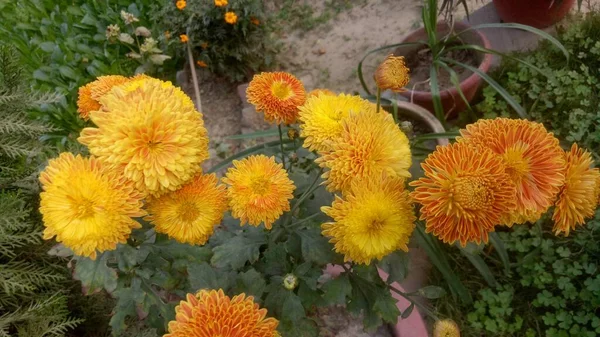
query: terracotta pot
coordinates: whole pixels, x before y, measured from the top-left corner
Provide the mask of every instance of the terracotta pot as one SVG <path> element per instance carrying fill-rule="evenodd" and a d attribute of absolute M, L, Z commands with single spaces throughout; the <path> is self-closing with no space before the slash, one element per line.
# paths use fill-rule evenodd
<path fill-rule="evenodd" d="M 552 25 L 563 19 L 573 6 L 576 0 L 525 0 L 492 0 L 495 6 L 498 14 L 504 22 L 510 22 L 519 23 L 539 28 L 544 28 Z"/>
<path fill-rule="evenodd" d="M 466 108 L 466 105 L 460 96 L 456 88 L 452 86 L 440 92 L 443 109 L 447 117 L 451 117 L 455 116 Z M 433 104 L 432 95 L 430 91 L 408 90 L 400 94 L 410 101 L 423 107 L 435 114 Z M 460 87 L 467 100 L 471 103 L 482 83 L 482 79 L 474 73 L 459 83 Z M 462 40 L 468 44 L 475 44 L 489 49 L 491 46 L 486 36 L 479 31 L 475 30 L 471 30 L 460 35 Z M 479 65 L 478 69 L 485 73 L 488 72 L 492 62 L 492 54 L 476 53 Z M 426 31 L 422 28 L 408 35 L 402 42 L 414 42 L 427 40 Z M 394 54 L 406 56 L 417 52 L 422 45 L 415 46 L 404 46 L 397 48 Z M 446 22 L 440 22 L 437 26 L 437 34 L 440 39 L 451 30 Z M 454 25 L 454 32 L 460 32 L 469 28 L 471 26 L 457 21 Z"/>

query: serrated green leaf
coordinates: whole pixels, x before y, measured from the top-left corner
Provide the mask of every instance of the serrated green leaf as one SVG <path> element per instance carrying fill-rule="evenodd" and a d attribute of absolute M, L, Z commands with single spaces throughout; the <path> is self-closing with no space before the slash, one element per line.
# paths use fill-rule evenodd
<path fill-rule="evenodd" d="M 220 288 L 216 273 L 215 272 L 212 267 L 205 262 L 200 263 L 188 265 L 187 269 L 188 271 L 188 277 L 190 284 L 191 288 L 197 291 L 204 289 L 218 289 Z"/>
<path fill-rule="evenodd" d="M 268 242 L 267 241 L 265 234 L 261 232 L 253 232 L 248 235 L 238 235 L 221 245 L 214 248 L 213 250 L 214 254 L 210 262 L 217 267 L 221 268 L 228 267 L 237 270 L 244 266 L 248 262 L 252 263 L 258 260 L 260 253 L 259 248 Z"/>
<path fill-rule="evenodd" d="M 436 299 L 441 297 L 445 295 L 446 291 L 442 288 L 437 286 L 427 286 L 418 290 L 418 293 L 422 296 L 429 299 Z"/>
<path fill-rule="evenodd" d="M 283 304 L 283 311 L 282 320 L 288 320 L 292 322 L 296 322 L 302 318 L 306 316 L 305 311 L 300 299 L 297 295 L 291 293 L 286 298 Z"/>
<path fill-rule="evenodd" d="M 266 282 L 262 275 L 254 269 L 250 269 L 246 272 L 238 274 L 237 282 L 236 293 L 243 293 L 254 296 L 255 300 L 260 302 L 260 299 L 265 291 L 266 287 Z"/>
<path fill-rule="evenodd" d="M 346 298 L 350 296 L 352 292 L 352 286 L 346 273 L 343 273 L 336 278 L 329 281 L 324 284 L 322 288 L 323 292 L 323 297 L 327 302 L 329 304 L 346 304 Z"/>
<path fill-rule="evenodd" d="M 105 252 L 99 256 L 94 260 L 84 257 L 79 257 L 75 266 L 74 279 L 81 281 L 85 294 L 92 294 L 100 291 L 104 288 L 107 292 L 111 293 L 117 288 L 117 274 L 115 270 L 107 266 L 107 259 L 109 254 Z"/>
<path fill-rule="evenodd" d="M 296 322 L 286 321 L 281 321 L 278 330 L 282 336 L 289 337 L 317 337 L 319 334 L 319 329 L 316 323 L 312 319 L 304 318 Z"/>
<path fill-rule="evenodd" d="M 386 272 L 389 276 L 386 283 L 390 284 L 394 282 L 402 282 L 408 274 L 408 269 L 410 260 L 407 252 L 397 251 L 393 253 L 388 255 L 381 260 L 377 265 Z"/>
<path fill-rule="evenodd" d="M 327 241 L 329 240 L 321 235 L 321 231 L 317 228 L 310 228 L 306 229 L 302 229 L 295 232 L 300 237 L 302 254 L 305 260 L 320 265 L 324 265 L 333 261 L 335 257 L 332 244 Z"/>
<path fill-rule="evenodd" d="M 390 292 L 384 289 L 383 291 L 380 291 L 379 295 L 373 306 L 374 311 L 378 313 L 382 318 L 386 322 L 392 324 L 397 322 L 400 315 L 400 311 L 396 305 L 396 300 L 391 296 Z"/>
<path fill-rule="evenodd" d="M 109 325 L 111 326 L 113 334 L 117 335 L 117 336 L 124 332 L 127 327 L 126 323 L 125 323 L 127 316 L 136 317 L 137 315 L 136 308 L 136 304 L 143 302 L 146 295 L 140 288 L 141 280 L 138 278 L 134 278 L 130 288 L 121 288 L 114 292 L 114 295 L 117 300 L 113 315 L 110 320 Z"/>

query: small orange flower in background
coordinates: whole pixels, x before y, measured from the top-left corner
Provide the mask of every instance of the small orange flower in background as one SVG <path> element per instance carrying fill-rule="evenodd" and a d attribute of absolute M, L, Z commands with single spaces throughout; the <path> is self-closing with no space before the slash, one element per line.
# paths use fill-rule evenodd
<path fill-rule="evenodd" d="M 448 319 L 440 320 L 435 322 L 433 330 L 433 337 L 460 337 L 460 330 L 456 322 L 452 320 Z"/>
<path fill-rule="evenodd" d="M 334 96 L 338 95 L 336 93 L 328 89 L 324 89 L 316 88 L 318 89 L 314 89 L 308 93 L 307 98 L 311 98 L 310 97 L 322 95 Z"/>
<path fill-rule="evenodd" d="M 263 221 L 266 228 L 271 229 L 272 225 L 284 212 L 290 210 L 289 200 L 293 198 L 292 192 L 295 188 L 286 171 L 282 168 L 282 164 L 276 163 L 273 157 L 267 157 L 263 155 L 253 155 L 240 161 L 234 160 L 233 167 L 229 169 L 222 181 L 228 185 L 228 193 L 232 216 L 240 219 L 241 225 L 249 224 L 257 227 Z"/>
<path fill-rule="evenodd" d="M 228 5 L 228 0 L 215 0 L 215 6 L 219 7 L 223 7 Z"/>
<path fill-rule="evenodd" d="M 254 17 L 253 16 L 250 20 L 252 24 L 257 25 L 257 27 L 260 23 L 260 20 Z"/>
<path fill-rule="evenodd" d="M 164 35 L 167 40 L 171 38 L 171 34 L 170 31 L 166 31 L 165 30 Z"/>
<path fill-rule="evenodd" d="M 92 111 L 99 110 L 101 106 L 99 102 L 99 99 L 110 91 L 115 86 L 125 83 L 130 80 L 126 77 L 117 75 L 110 75 L 106 76 L 100 76 L 95 81 L 91 82 L 86 85 L 79 88 L 79 94 L 77 103 L 79 115 L 82 119 L 87 120 L 89 119 L 89 113 Z"/>
<path fill-rule="evenodd" d="M 202 49 L 206 49 L 208 47 L 208 43 L 206 42 L 204 42 L 200 44 L 200 46 Z"/>
<path fill-rule="evenodd" d="M 181 34 L 180 37 L 180 41 L 183 43 L 187 43 L 189 40 L 188 36 L 185 34 Z"/>
<path fill-rule="evenodd" d="M 203 61 L 199 60 L 195 63 L 197 63 L 197 65 L 203 68 L 206 68 L 208 65 Z"/>
<path fill-rule="evenodd" d="M 186 6 L 187 5 L 185 0 L 179 0 L 176 2 L 176 6 L 179 10 L 183 10 Z"/>
<path fill-rule="evenodd" d="M 226 22 L 230 24 L 234 24 L 236 23 L 238 18 L 236 14 L 234 12 L 228 11 L 230 12 L 226 12 L 224 17 Z"/>
<path fill-rule="evenodd" d="M 285 72 L 264 72 L 254 76 L 246 91 L 248 102 L 254 105 L 258 112 L 264 112 L 265 118 L 268 122 L 280 124 L 292 124 L 296 121 L 299 111 L 299 107 L 305 103 L 306 93 L 303 84 L 294 76 Z"/>
<path fill-rule="evenodd" d="M 224 294 L 223 290 L 201 290 L 196 295 L 187 294 L 186 301 L 182 301 L 175 309 L 176 319 L 168 323 L 168 333 L 163 337 L 213 337 L 217 336 L 254 337 L 274 337 L 278 336 L 276 329 L 279 323 L 275 318 L 266 318 L 267 310 L 259 307 L 252 296 L 247 296 L 243 293 L 230 298 Z"/>
<path fill-rule="evenodd" d="M 573 144 L 570 151 L 565 154 L 566 165 L 565 176 L 565 183 L 561 190 L 553 215 L 554 225 L 553 231 L 557 235 L 564 232 L 565 237 L 569 235 L 570 231 L 575 229 L 577 225 L 583 225 L 586 218 L 593 217 L 598 204 L 598 200 L 600 193 L 600 172 L 598 168 L 592 168 L 593 161 L 589 152 L 579 148 L 577 144 Z"/>
<path fill-rule="evenodd" d="M 489 120 L 480 120 L 460 131 L 462 136 L 457 138 L 457 142 L 466 142 L 488 148 L 501 157 L 506 167 L 507 172 L 516 186 L 517 192 L 517 208 L 503 216 L 501 223 L 510 226 L 527 222 L 535 222 L 555 201 L 561 187 L 564 183 L 564 170 L 565 166 L 564 151 L 560 148 L 558 139 L 548 132 L 542 124 L 520 119 L 497 118 Z"/>
<path fill-rule="evenodd" d="M 415 188 L 411 195 L 415 201 L 421 204 L 421 220 L 426 220 L 426 231 L 432 233 L 446 243 L 453 243 L 458 240 L 463 247 L 469 242 L 479 243 L 488 241 L 488 233 L 494 231 L 494 227 L 500 223 L 502 214 L 515 208 L 515 186 L 506 170 L 501 158 L 488 149 L 479 147 L 466 143 L 455 143 L 444 147 L 439 146 L 421 165 L 424 171 L 424 177 L 410 183 Z"/>
<path fill-rule="evenodd" d="M 397 56 L 389 55 L 378 67 L 374 75 L 374 78 L 377 85 L 381 90 L 391 90 L 395 92 L 401 92 L 405 90 L 404 87 L 410 82 L 409 70 L 406 66 L 404 56 Z"/>

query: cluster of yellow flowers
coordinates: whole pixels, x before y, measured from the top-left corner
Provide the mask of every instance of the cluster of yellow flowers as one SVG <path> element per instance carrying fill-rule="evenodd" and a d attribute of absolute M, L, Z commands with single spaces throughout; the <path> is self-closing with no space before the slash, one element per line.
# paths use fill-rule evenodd
<path fill-rule="evenodd" d="M 228 24 L 232 24 L 232 25 L 236 23 L 238 18 L 235 12 L 231 11 L 227 11 L 224 15 L 224 19 Z M 188 3 L 184 0 L 177 0 L 176 5 L 177 9 L 181 10 L 181 11 L 185 9 Z M 214 0 L 214 3 L 216 7 L 224 7 L 228 5 L 228 0 Z M 251 23 L 258 25 L 259 21 L 258 20 L 253 18 Z M 182 39 L 183 43 L 187 42 Z"/>

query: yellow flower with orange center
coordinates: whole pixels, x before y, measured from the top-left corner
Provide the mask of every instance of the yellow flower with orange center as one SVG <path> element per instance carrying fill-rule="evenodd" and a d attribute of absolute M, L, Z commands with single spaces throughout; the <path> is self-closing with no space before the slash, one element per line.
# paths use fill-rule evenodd
<path fill-rule="evenodd" d="M 182 301 L 175 309 L 176 319 L 168 323 L 168 333 L 164 337 L 255 337 L 274 337 L 278 336 L 276 329 L 279 323 L 275 318 L 266 318 L 267 310 L 259 307 L 252 296 L 247 296 L 243 293 L 232 298 L 225 295 L 222 289 L 218 290 L 201 290 L 196 295 L 187 294 L 186 301 Z"/>
<path fill-rule="evenodd" d="M 215 0 L 215 6 L 219 7 L 223 7 L 228 5 L 228 0 Z"/>
<path fill-rule="evenodd" d="M 328 89 L 324 89 L 319 88 L 315 89 L 314 89 L 308 93 L 307 98 L 309 98 L 314 96 L 327 95 L 334 96 L 338 95 L 334 92 Z"/>
<path fill-rule="evenodd" d="M 300 109 L 299 117 L 301 132 L 301 136 L 306 138 L 303 145 L 305 147 L 312 151 L 326 152 L 330 150 L 332 140 L 340 136 L 343 130 L 341 120 L 351 114 L 368 113 L 373 114 L 377 111 L 375 104 L 363 99 L 359 96 L 354 96 L 343 94 L 337 95 L 322 95 L 309 97 L 304 105 Z"/>
<path fill-rule="evenodd" d="M 381 259 L 385 256 L 399 249 L 408 252 L 408 241 L 415 227 L 414 223 L 416 219 L 409 194 L 404 187 L 404 178 L 377 175 L 353 182 L 343 199 L 337 196 L 331 207 L 322 207 L 322 211 L 333 219 L 333 221 L 322 225 L 323 235 L 330 238 L 337 252 L 344 254 L 345 260 L 368 265 L 374 259 Z"/>
<path fill-rule="evenodd" d="M 186 34 L 182 34 L 178 37 L 180 37 L 180 41 L 183 43 L 187 43 L 189 40 L 188 36 Z"/>
<path fill-rule="evenodd" d="M 224 18 L 226 22 L 230 24 L 234 24 L 236 23 L 238 18 L 235 12 L 229 11 L 227 13 L 226 11 Z"/>
<path fill-rule="evenodd" d="M 341 120 L 342 130 L 339 136 L 330 142 L 329 150 L 314 161 L 327 170 L 323 175 L 328 191 L 342 191 L 342 193 L 349 188 L 352 180 L 373 176 L 377 176 L 385 173 L 391 177 L 400 177 L 407 178 L 411 176 L 409 171 L 412 161 L 408 137 L 398 128 L 390 113 L 366 113 L 352 114 Z"/>
<path fill-rule="evenodd" d="M 204 61 L 200 60 L 199 60 L 195 63 L 197 63 L 197 65 L 203 68 L 209 67 L 208 66 Z"/>
<path fill-rule="evenodd" d="M 577 144 L 573 144 L 570 151 L 565 154 L 566 165 L 565 176 L 565 183 L 561 190 L 553 215 L 555 236 L 563 232 L 565 236 L 568 236 L 571 230 L 575 230 L 577 225 L 583 225 L 586 219 L 594 216 L 597 207 L 600 194 L 600 172 L 598 168 L 592 168 L 593 162 L 590 153 L 578 147 Z"/>
<path fill-rule="evenodd" d="M 565 165 L 564 152 L 560 147 L 558 139 L 548 132 L 542 124 L 520 119 L 497 118 L 490 120 L 480 120 L 460 131 L 462 136 L 456 139 L 460 142 L 466 142 L 488 148 L 501 157 L 506 167 L 507 172 L 516 186 L 517 192 L 517 207 L 513 211 L 504 213 L 501 223 L 510 226 L 517 224 L 536 221 L 554 202 L 564 182 L 564 169 Z"/>
<path fill-rule="evenodd" d="M 285 72 L 264 72 L 254 76 L 246 91 L 248 102 L 254 105 L 258 112 L 264 112 L 265 118 L 268 122 L 280 124 L 282 123 L 293 124 L 296 120 L 298 116 L 299 107 L 305 103 L 306 95 L 303 84 L 294 76 Z"/>
<path fill-rule="evenodd" d="M 432 233 L 446 243 L 453 243 L 458 240 L 464 247 L 468 241 L 479 243 L 488 241 L 488 233 L 494 231 L 494 227 L 500 223 L 502 214 L 515 209 L 515 185 L 512 181 L 501 158 L 488 149 L 462 142 L 437 148 L 421 165 L 424 171 L 424 177 L 410 183 L 415 189 L 411 194 L 412 198 L 421 205 L 421 220 L 426 220 L 426 231 Z"/>
<path fill-rule="evenodd" d="M 125 176 L 135 182 L 137 188 L 156 197 L 169 191 L 175 191 L 199 172 L 201 162 L 208 158 L 208 140 L 201 113 L 195 110 L 194 104 L 188 96 L 170 83 L 147 77 L 142 77 L 137 80 L 115 88 L 108 94 L 101 98 L 102 109 L 91 113 L 90 118 L 97 127 L 85 128 L 78 139 L 83 144 L 88 146 L 90 152 L 103 161 L 123 167 Z"/>
<path fill-rule="evenodd" d="M 214 231 L 214 227 L 220 223 L 227 208 L 227 198 L 225 186 L 219 185 L 215 174 L 205 175 L 199 174 L 179 189 L 150 200 L 147 205 L 147 209 L 150 215 L 144 219 L 154 224 L 157 232 L 166 234 L 170 237 L 182 243 L 201 245 L 205 244 Z"/>
<path fill-rule="evenodd" d="M 45 227 L 43 238 L 48 240 L 55 236 L 57 241 L 62 243 L 73 251 L 76 255 L 89 257 L 95 259 L 97 253 L 115 249 L 118 243 L 125 243 L 132 230 L 142 226 L 131 217 L 140 217 L 146 214 L 142 209 L 143 195 L 135 189 L 133 183 L 125 178 L 121 171 L 104 163 L 93 157 L 85 158 L 79 155 L 75 156 L 70 153 L 63 153 L 57 158 L 51 159 L 39 178 L 44 191 L 40 195 L 40 209 Z"/>
<path fill-rule="evenodd" d="M 263 221 L 266 228 L 271 229 L 272 225 L 284 212 L 290 210 L 289 200 L 293 198 L 292 192 L 295 188 L 287 173 L 282 167 L 282 165 L 275 162 L 273 157 L 267 157 L 263 155 L 254 155 L 240 161 L 234 160 L 233 167 L 228 170 L 222 181 L 228 185 L 228 193 L 232 216 L 240 219 L 241 225 L 248 223 L 254 226 L 259 226 Z"/>
<path fill-rule="evenodd" d="M 460 337 L 460 330 L 457 324 L 453 320 L 447 319 L 439 320 L 435 322 L 433 330 L 433 337 Z"/>
<path fill-rule="evenodd" d="M 403 56 L 397 56 L 389 55 L 378 67 L 374 75 L 374 78 L 377 85 L 381 90 L 391 90 L 395 92 L 400 92 L 405 91 L 404 87 L 410 82 L 409 70 L 406 66 L 405 60 Z"/>
<path fill-rule="evenodd" d="M 176 2 L 176 6 L 179 10 L 183 10 L 186 6 L 187 5 L 185 0 L 179 0 Z"/>
<path fill-rule="evenodd" d="M 99 99 L 110 91 L 115 86 L 125 83 L 130 80 L 126 77 L 117 75 L 109 75 L 107 76 L 100 76 L 95 81 L 91 82 L 86 85 L 79 88 L 79 92 L 77 104 L 79 115 L 82 119 L 87 120 L 89 119 L 89 113 L 92 111 L 99 110 L 101 107 Z"/>

